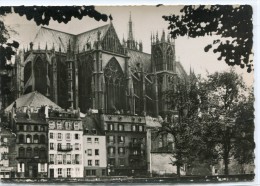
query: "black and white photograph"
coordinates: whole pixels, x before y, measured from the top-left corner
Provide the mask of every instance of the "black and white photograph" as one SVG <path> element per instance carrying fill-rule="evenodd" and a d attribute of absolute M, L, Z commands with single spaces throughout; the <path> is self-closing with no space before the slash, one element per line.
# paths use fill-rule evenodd
<path fill-rule="evenodd" d="M 254 75 L 256 71 L 254 43 L 255 4 L 189 4 L 171 5 L 158 3 L 153 5 L 117 5 L 76 5 L 42 6 L 38 5 L 24 6 L 0 6 L 0 169 L 0 184 L 46 185 L 55 184 L 61 185 L 112 184 L 126 185 L 217 184 L 240 184 L 255 185 L 257 169 L 256 161 L 255 96 Z"/>

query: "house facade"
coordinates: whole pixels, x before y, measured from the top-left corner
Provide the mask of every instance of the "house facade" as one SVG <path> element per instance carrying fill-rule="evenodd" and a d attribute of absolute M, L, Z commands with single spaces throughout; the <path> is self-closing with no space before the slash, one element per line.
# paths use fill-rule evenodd
<path fill-rule="evenodd" d="M 83 177 L 83 134 L 82 121 L 79 117 L 79 112 L 75 113 L 74 111 L 69 112 L 57 111 L 54 110 L 49 112 L 47 116 L 48 126 L 49 129 L 48 132 L 49 141 L 48 146 L 49 150 L 48 151 L 49 163 L 48 178 L 68 178 Z"/>
<path fill-rule="evenodd" d="M 84 118 L 83 119 L 83 128 L 84 126 L 83 134 L 83 138 L 84 170 L 84 177 L 91 177 L 95 176 L 99 177 L 103 176 L 107 176 L 107 154 L 106 141 L 106 137 L 98 122 L 95 118 L 88 115 Z"/>

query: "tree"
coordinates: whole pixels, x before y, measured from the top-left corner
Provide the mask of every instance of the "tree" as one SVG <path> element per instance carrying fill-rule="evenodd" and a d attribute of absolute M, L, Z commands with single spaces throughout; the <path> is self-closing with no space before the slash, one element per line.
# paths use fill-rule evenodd
<path fill-rule="evenodd" d="M 171 111 L 165 114 L 164 122 L 163 122 L 162 127 L 158 132 L 158 134 L 170 134 L 173 138 L 174 148 L 172 151 L 172 155 L 171 164 L 177 167 L 177 174 L 180 178 L 180 169 L 184 164 L 188 164 L 193 161 L 196 157 L 198 148 L 196 147 L 200 142 L 200 129 L 196 122 L 196 117 L 197 111 L 196 106 L 198 106 L 198 96 L 196 92 L 196 84 L 194 83 L 187 82 L 177 79 L 177 81 L 165 92 L 167 103 Z"/>
<path fill-rule="evenodd" d="M 255 146 L 254 139 L 254 99 L 253 88 L 250 92 L 248 97 L 244 100 L 239 103 L 235 111 L 237 116 L 235 123 L 235 128 L 236 132 L 234 148 L 234 157 L 238 162 L 241 166 L 241 174 L 245 173 L 244 166 L 246 164 L 248 164 L 254 162 L 254 150 Z"/>
<path fill-rule="evenodd" d="M 234 6 L 230 5 L 215 5 L 205 6 L 202 5 L 198 6 L 185 6 L 179 11 L 183 14 L 179 15 L 162 16 L 164 19 L 169 22 L 169 28 L 172 39 L 177 37 L 186 35 L 189 37 L 194 38 L 209 35 L 209 36 L 216 35 L 226 39 L 225 41 L 218 39 L 214 39 L 212 44 L 210 44 L 203 49 L 207 52 L 211 49 L 213 45 L 217 47 L 212 51 L 215 53 L 220 53 L 218 60 L 224 59 L 229 66 L 233 66 L 237 65 L 242 68 L 247 67 L 247 72 L 251 72 L 253 69 L 252 50 L 253 38 L 252 7 L 249 5 L 238 5 Z"/>
<path fill-rule="evenodd" d="M 234 121 L 236 116 L 235 111 L 239 103 L 239 100 L 243 100 L 244 96 L 242 95 L 244 89 L 245 91 L 245 86 L 242 80 L 242 77 L 237 74 L 232 69 L 228 72 L 224 72 L 220 73 L 217 72 L 213 74 L 208 76 L 208 79 L 206 84 L 208 91 L 208 114 L 212 119 L 212 124 L 214 127 L 215 138 L 213 143 L 218 153 L 219 158 L 223 159 L 224 163 L 224 172 L 227 176 L 229 173 L 229 169 L 228 171 L 230 157 L 233 155 L 234 149 L 234 142 L 236 133 L 234 125 L 235 123 Z"/>

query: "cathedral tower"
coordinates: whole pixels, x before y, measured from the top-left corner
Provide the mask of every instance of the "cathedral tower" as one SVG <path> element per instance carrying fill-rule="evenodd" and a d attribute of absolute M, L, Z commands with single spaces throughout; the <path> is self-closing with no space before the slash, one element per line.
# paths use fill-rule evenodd
<path fill-rule="evenodd" d="M 151 38 L 151 47 L 152 71 L 156 74 L 157 78 L 158 95 L 158 106 L 159 114 L 164 115 L 165 111 L 169 111 L 169 107 L 167 103 L 167 101 L 165 97 L 165 93 L 170 86 L 175 80 L 176 75 L 177 77 L 176 70 L 175 48 L 175 44 L 173 40 L 172 41 L 168 35 L 166 39 L 166 37 L 165 33 L 163 30 L 161 37 L 160 39 L 157 32 L 156 36 L 152 35 Z"/>

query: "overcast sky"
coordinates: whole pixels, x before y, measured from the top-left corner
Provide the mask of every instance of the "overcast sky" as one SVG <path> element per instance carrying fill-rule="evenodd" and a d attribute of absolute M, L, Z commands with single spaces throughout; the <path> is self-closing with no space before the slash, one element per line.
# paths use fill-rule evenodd
<path fill-rule="evenodd" d="M 143 41 L 143 48 L 144 52 L 150 53 L 151 48 L 150 41 L 151 33 L 159 32 L 159 39 L 163 30 L 167 31 L 168 23 L 162 17 L 163 15 L 167 15 L 179 13 L 181 6 L 162 6 L 158 7 L 152 6 L 129 6 L 103 7 L 96 7 L 96 9 L 102 13 L 111 14 L 113 18 L 113 24 L 121 41 L 123 37 L 127 38 L 128 24 L 130 12 L 131 12 L 133 24 L 134 38 L 138 41 Z M 204 52 L 204 47 L 208 44 L 212 43 L 214 36 L 212 37 L 203 37 L 194 39 L 185 37 L 181 37 L 175 40 L 176 48 L 176 58 L 180 60 L 185 69 L 189 73 L 190 66 L 196 72 L 194 73 L 205 75 L 207 70 L 210 73 L 218 71 L 228 70 L 230 67 L 223 61 L 217 61 L 218 54 L 215 54 L 211 51 L 207 53 Z M 18 41 L 22 44 L 20 46 L 26 48 L 35 36 L 40 27 L 37 27 L 34 21 L 28 21 L 25 17 L 21 17 L 16 14 L 9 15 L 4 18 L 5 24 L 10 25 L 13 30 L 17 31 L 18 34 L 11 36 Z M 48 27 L 70 33 L 76 34 L 110 23 L 108 22 L 98 22 L 93 19 L 85 17 L 81 20 L 75 19 L 66 24 L 51 21 Z M 240 74 L 242 74 L 245 82 L 249 85 L 253 85 L 253 73 L 248 74 L 245 69 L 241 69 L 236 67 L 236 71 Z"/>

